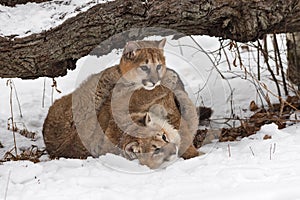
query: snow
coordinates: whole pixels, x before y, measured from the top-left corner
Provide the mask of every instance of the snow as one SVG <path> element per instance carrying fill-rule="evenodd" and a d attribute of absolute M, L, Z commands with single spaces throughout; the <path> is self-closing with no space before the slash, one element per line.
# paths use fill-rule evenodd
<path fill-rule="evenodd" d="M 204 146 L 201 150 L 209 153 L 203 156 L 184 161 L 181 159 L 165 169 L 152 171 L 136 163 L 114 155 L 107 155 L 96 159 L 90 158 L 86 160 L 66 159 L 47 161 L 34 164 L 28 161 L 7 162 L 0 166 L 0 182 L 1 188 L 0 195 L 3 199 L 8 182 L 7 199 L 127 199 L 187 199 L 191 198 L 214 199 L 259 199 L 263 200 L 286 199 L 300 199 L 300 193 L 298 189 L 300 181 L 300 173 L 299 169 L 300 161 L 299 149 L 300 135 L 300 125 L 295 125 L 280 132 L 275 125 L 271 124 L 263 127 L 259 134 L 267 134 L 272 135 L 272 139 L 266 140 L 255 138 L 246 138 L 239 142 L 219 143 Z M 122 171 L 110 168 L 113 161 L 122 166 Z M 270 146 L 276 144 L 276 148 L 270 160 Z M 231 157 L 228 156 L 228 143 L 231 150 Z M 249 146 L 253 149 L 254 155 L 250 152 Z"/>
<path fill-rule="evenodd" d="M 54 1 L 55 0 L 43 3 L 29 3 L 22 5 L 17 5 L 14 7 L 9 7 L 0 5 L 0 36 L 18 35 L 18 37 L 23 37 L 35 33 L 39 33 L 43 31 L 48 30 L 61 24 L 67 19 L 75 16 L 79 13 L 87 10 L 96 4 L 108 2 L 107 0 L 76 0 Z"/>
<path fill-rule="evenodd" d="M 207 154 L 188 160 L 179 159 L 165 169 L 151 170 L 145 166 L 139 165 L 137 161 L 129 161 L 119 156 L 109 154 L 96 158 L 89 158 L 85 160 L 62 158 L 58 160 L 50 160 L 47 156 L 43 156 L 41 162 L 35 164 L 28 161 L 5 162 L 0 165 L 0 199 L 12 200 L 17 199 L 33 200 L 48 199 L 131 199 L 179 199 L 225 199 L 263 200 L 300 199 L 300 192 L 298 188 L 300 184 L 300 124 L 294 124 L 280 131 L 275 124 L 264 125 L 258 133 L 240 141 L 219 143 L 215 142 L 203 146 L 199 150 Z M 190 38 L 182 38 L 179 44 L 186 44 L 183 50 L 176 46 L 177 42 L 169 39 L 166 48 L 167 64 L 180 74 L 186 86 L 191 99 L 198 105 L 211 106 L 214 111 L 213 119 L 217 119 L 231 116 L 231 109 L 241 117 L 248 116 L 250 112 L 242 109 L 247 109 L 251 100 L 255 100 L 259 104 L 256 88 L 250 81 L 239 78 L 232 78 L 237 74 L 242 76 L 245 70 L 235 67 L 229 72 L 226 62 L 221 61 L 220 70 L 229 80 L 222 80 L 205 53 L 189 46 L 194 45 Z M 70 0 L 66 6 L 55 1 L 40 4 L 30 3 L 12 8 L 0 6 L 0 35 L 16 34 L 23 36 L 53 27 L 63 22 L 67 18 L 77 14 L 76 7 L 85 5 L 83 9 L 87 9 L 97 2 L 89 1 Z M 28 148 L 33 144 L 43 149 L 44 145 L 41 131 L 43 122 L 52 103 L 52 80 L 48 78 L 41 78 L 34 80 L 12 79 L 18 94 L 23 115 L 21 119 L 14 90 L 12 101 L 15 122 L 23 122 L 30 131 L 37 132 L 37 138 L 33 140 L 24 137 L 17 133 L 16 139 L 19 150 Z M 71 92 L 92 73 L 96 73 L 118 62 L 120 55 L 113 52 L 111 54 L 98 58 L 94 56 L 88 56 L 80 59 L 77 63 L 77 70 L 69 72 L 67 76 L 55 79 L 62 94 L 53 91 L 53 100 Z M 6 85 L 7 79 L 0 79 L 0 140 L 4 147 L 0 149 L 0 157 L 13 148 L 14 144 L 11 130 L 7 130 L 7 122 L 10 115 L 10 88 Z M 194 37 L 205 50 L 213 51 L 219 48 L 218 39 L 206 37 Z M 276 92 L 274 84 L 269 78 L 268 72 L 262 68 L 262 79 L 269 89 Z M 255 71 L 256 56 L 250 61 L 248 52 L 243 52 L 242 56 L 245 63 L 249 63 L 248 69 Z M 42 107 L 44 84 L 45 80 L 45 92 L 44 107 Z M 231 108 L 230 97 L 233 91 L 233 108 Z M 297 111 L 292 117 L 296 119 L 300 115 Z M 270 135 L 271 139 L 264 140 L 264 135 Z M 58 18 L 66 13 L 63 21 Z M 270 95 L 272 102 L 277 100 Z M 235 53 L 227 50 L 228 55 Z M 199 94 L 197 92 L 199 88 L 203 88 Z M 19 129 L 23 126 L 18 124 Z"/>

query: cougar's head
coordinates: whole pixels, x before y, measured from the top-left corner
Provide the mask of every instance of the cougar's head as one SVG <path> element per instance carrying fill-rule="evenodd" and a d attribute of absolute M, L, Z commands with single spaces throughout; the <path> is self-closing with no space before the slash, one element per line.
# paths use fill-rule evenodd
<path fill-rule="evenodd" d="M 122 73 L 124 80 L 130 83 L 135 85 L 137 89 L 144 87 L 147 90 L 151 90 L 161 83 L 162 78 L 166 72 L 166 67 L 164 54 L 163 49 L 166 43 L 166 39 L 164 39 L 160 41 L 131 41 L 127 43 L 124 49 L 122 58 L 120 62 L 120 69 Z"/>
<path fill-rule="evenodd" d="M 180 136 L 178 130 L 174 129 L 173 126 L 168 123 L 165 118 L 158 116 L 151 112 L 148 112 L 139 122 L 145 126 L 137 126 L 133 129 L 128 129 L 132 134 L 126 136 L 123 142 L 123 148 L 125 155 L 125 157 L 131 160 L 134 159 L 138 159 L 141 165 L 146 165 L 151 169 L 155 169 L 167 166 L 167 164 L 173 161 L 178 158 L 178 150 L 180 143 Z"/>

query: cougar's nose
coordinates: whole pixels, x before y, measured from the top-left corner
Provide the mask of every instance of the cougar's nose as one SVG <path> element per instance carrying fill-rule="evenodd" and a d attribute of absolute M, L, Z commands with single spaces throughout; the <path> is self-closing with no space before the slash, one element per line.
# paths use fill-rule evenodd
<path fill-rule="evenodd" d="M 158 78 L 154 77 L 151 77 L 149 81 L 154 85 L 159 81 Z"/>
<path fill-rule="evenodd" d="M 177 149 L 175 144 L 173 143 L 169 143 L 163 148 L 163 153 L 164 151 L 165 155 L 169 155 L 163 160 L 168 161 L 175 159 L 177 156 Z"/>

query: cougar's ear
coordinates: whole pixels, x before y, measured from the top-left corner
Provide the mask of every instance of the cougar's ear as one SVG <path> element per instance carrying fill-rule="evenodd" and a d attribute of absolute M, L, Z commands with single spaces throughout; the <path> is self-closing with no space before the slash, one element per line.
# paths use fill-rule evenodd
<path fill-rule="evenodd" d="M 164 47 L 166 43 L 166 38 L 163 38 L 163 39 L 159 41 L 158 46 L 159 49 L 164 49 Z"/>
<path fill-rule="evenodd" d="M 152 120 L 150 115 L 149 112 L 147 112 L 144 118 L 144 122 L 145 126 L 147 126 L 151 124 Z"/>
<path fill-rule="evenodd" d="M 132 142 L 131 142 L 127 144 L 126 143 L 125 150 L 126 155 L 130 160 L 137 159 L 137 153 L 140 153 L 138 147 L 138 142 L 134 141 Z"/>
<path fill-rule="evenodd" d="M 129 41 L 125 46 L 123 52 L 123 56 L 126 56 L 128 58 L 133 58 L 136 54 L 136 52 L 140 47 L 138 43 L 134 41 Z"/>
<path fill-rule="evenodd" d="M 151 124 L 152 120 L 151 116 L 149 112 L 147 112 L 147 113 L 143 115 L 143 117 L 139 119 L 139 123 L 143 125 L 144 126 L 149 126 Z"/>

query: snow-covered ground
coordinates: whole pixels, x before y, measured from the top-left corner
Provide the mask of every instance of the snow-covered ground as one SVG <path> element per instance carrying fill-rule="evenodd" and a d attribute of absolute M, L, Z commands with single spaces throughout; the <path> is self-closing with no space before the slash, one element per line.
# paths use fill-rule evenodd
<path fill-rule="evenodd" d="M 255 135 L 237 142 L 213 143 L 205 145 L 199 149 L 207 154 L 200 157 L 187 160 L 180 159 L 165 169 L 151 170 L 144 166 L 139 165 L 136 161 L 129 161 L 121 157 L 109 154 L 98 158 L 88 158 L 87 160 L 69 159 L 49 160 L 47 156 L 42 156 L 42 162 L 35 164 L 28 161 L 6 162 L 0 165 L 0 198 L 9 200 L 18 199 L 119 199 L 207 199 L 231 199 L 293 200 L 300 199 L 300 192 L 298 188 L 300 184 L 300 124 L 295 124 L 279 131 L 275 124 L 266 125 Z M 190 38 L 182 38 L 179 43 L 168 38 L 166 49 L 167 64 L 180 74 L 193 101 L 198 105 L 202 104 L 212 107 L 214 111 L 213 119 L 229 117 L 232 108 L 230 98 L 233 97 L 233 111 L 240 116 L 245 116 L 249 115 L 248 107 L 251 100 L 259 102 L 255 87 L 250 81 L 239 78 L 232 78 L 237 74 L 242 75 L 245 71 L 236 66 L 230 73 L 225 62 L 221 62 L 220 69 L 225 77 L 230 77 L 230 81 L 222 80 L 205 53 L 201 52 Z M 32 145 L 36 145 L 40 148 L 44 147 L 41 129 L 52 99 L 52 80 L 47 78 L 40 78 L 35 80 L 27 80 L 13 79 L 20 103 L 23 115 L 21 119 L 14 89 L 13 93 L 13 104 L 14 118 L 19 128 L 23 128 L 20 122 L 25 124 L 28 130 L 37 132 L 37 138 L 33 141 L 16 133 L 16 139 L 19 150 L 28 148 Z M 76 70 L 69 72 L 67 76 L 56 79 L 61 95 L 53 90 L 53 100 L 72 92 L 90 73 L 96 73 L 118 62 L 120 55 L 113 52 L 109 55 L 98 58 L 91 56 L 84 57 L 78 61 Z M 50 22 L 34 21 L 16 25 L 13 19 L 2 17 L 6 14 L 14 15 L 15 20 L 25 14 L 24 9 L 0 6 L 0 34 L 7 35 L 16 33 L 24 36 L 28 30 L 32 33 L 47 29 L 49 24 L 53 26 L 62 23 L 54 19 Z M 10 115 L 10 87 L 6 86 L 7 79 L 0 79 L 0 141 L 5 148 L 0 148 L 0 158 L 14 146 L 12 132 L 7 129 L 7 122 Z M 55 11 L 48 9 L 41 11 L 38 16 L 49 16 L 58 14 L 60 9 L 66 9 L 72 17 L 74 8 L 92 1 L 78 1 L 72 0 L 70 5 L 77 5 L 73 7 L 60 7 Z M 218 39 L 206 37 L 194 37 L 205 50 L 218 50 Z M 255 56 L 248 56 L 252 52 L 245 51 L 242 55 L 245 62 L 255 70 Z M 269 80 L 268 72 L 263 70 L 262 74 L 263 80 L 272 91 L 276 92 L 273 82 Z M 30 8 L 43 7 L 42 4 L 25 4 Z M 267 140 L 262 139 L 266 134 L 272 137 Z M 45 84 L 45 97 L 43 101 L 44 82 Z M 277 100 L 270 94 L 272 101 Z M 53 1 L 49 5 L 57 4 Z M 201 89 L 200 95 L 196 92 Z"/>
<path fill-rule="evenodd" d="M 279 132 L 274 124 L 263 127 L 260 133 L 250 138 L 246 138 L 239 142 L 220 143 L 204 146 L 201 151 L 210 152 L 202 157 L 178 161 L 166 169 L 157 171 L 150 171 L 134 162 L 112 155 L 103 156 L 97 159 L 78 160 L 70 159 L 64 159 L 42 162 L 35 164 L 27 161 L 19 162 L 8 162 L 0 167 L 0 198 L 3 199 L 5 194 L 8 200 L 31 199 L 115 199 L 179 199 L 218 199 L 238 200 L 243 199 L 248 200 L 284 200 L 288 199 L 293 200 L 300 199 L 299 185 L 300 181 L 300 157 L 299 153 L 300 131 L 300 125 L 291 127 Z M 116 163 L 112 165 L 122 168 L 122 171 L 110 168 L 112 160 Z M 268 140 L 261 139 L 264 134 L 272 135 L 272 139 Z M 227 144 L 230 144 L 231 157 L 229 157 Z M 251 152 L 250 147 L 255 154 Z"/>

